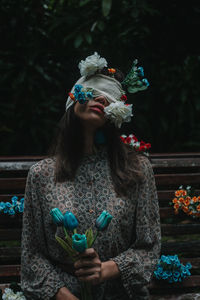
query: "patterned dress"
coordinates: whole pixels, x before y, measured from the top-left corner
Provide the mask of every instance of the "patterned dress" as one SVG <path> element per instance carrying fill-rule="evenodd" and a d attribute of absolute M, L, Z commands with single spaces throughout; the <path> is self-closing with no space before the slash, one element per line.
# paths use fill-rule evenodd
<path fill-rule="evenodd" d="M 94 226 L 96 218 L 100 215 L 103 210 L 107 210 L 113 217 L 108 229 L 100 234 L 95 242 L 94 247 L 102 261 L 112 260 L 116 262 L 120 271 L 120 277 L 92 287 L 94 300 L 125 300 L 129 299 L 142 300 L 149 300 L 149 293 L 146 286 L 152 277 L 153 271 L 160 255 L 160 247 L 161 243 L 159 210 L 154 177 L 151 164 L 146 157 L 139 155 L 139 160 L 144 176 L 142 182 L 133 186 L 128 192 L 128 196 L 117 196 L 113 186 L 107 155 L 105 149 L 93 155 L 85 155 L 79 167 L 74 181 L 68 181 L 61 183 L 54 183 L 55 159 L 49 158 L 42 160 L 31 167 L 27 179 L 25 195 L 25 205 L 23 219 L 21 269 L 21 285 L 25 295 L 29 300 L 40 299 L 54 299 L 55 295 L 59 288 L 66 286 L 72 293 L 80 299 L 80 285 L 73 273 L 73 266 L 70 259 L 55 239 L 55 234 L 63 237 L 62 227 L 58 227 L 54 224 L 50 215 L 51 209 L 57 207 L 64 213 L 68 210 L 74 213 L 79 221 L 78 232 L 83 234 L 87 228 Z"/>

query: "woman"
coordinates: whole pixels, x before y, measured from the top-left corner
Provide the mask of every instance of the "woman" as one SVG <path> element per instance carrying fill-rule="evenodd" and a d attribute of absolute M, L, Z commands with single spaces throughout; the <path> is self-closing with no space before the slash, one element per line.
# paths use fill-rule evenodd
<path fill-rule="evenodd" d="M 90 282 L 92 286 L 93 299 L 101 300 L 150 299 L 147 287 L 160 254 L 160 227 L 159 210 L 153 173 L 151 165 L 146 156 L 139 154 L 128 146 L 123 144 L 119 136 L 118 129 L 123 122 L 129 122 L 132 115 L 132 105 L 125 105 L 126 97 L 121 84 L 122 74 L 114 69 L 107 69 L 107 61 L 96 53 L 79 64 L 82 77 L 77 82 L 69 95 L 66 105 L 66 111 L 61 121 L 57 139 L 50 158 L 45 159 L 32 166 L 28 174 L 25 197 L 25 204 L 23 221 L 21 286 L 27 299 L 38 299 L 75 300 L 80 299 L 80 282 Z M 94 247 L 86 250 L 73 265 L 70 260 L 55 239 L 55 234 L 62 236 L 61 229 L 53 224 L 49 211 L 56 206 L 64 213 L 68 210 L 75 214 L 79 221 L 79 229 L 82 233 L 92 225 L 103 210 L 107 210 L 113 217 L 112 221 L 108 228 L 95 242 Z M 141 68 L 136 68 L 135 63 L 133 68 L 124 81 L 130 91 L 143 89 L 146 82 L 141 75 Z"/>

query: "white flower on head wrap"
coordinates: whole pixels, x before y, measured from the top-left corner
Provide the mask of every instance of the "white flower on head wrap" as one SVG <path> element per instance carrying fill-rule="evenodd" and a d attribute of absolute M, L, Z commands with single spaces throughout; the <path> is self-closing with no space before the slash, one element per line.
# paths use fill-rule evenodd
<path fill-rule="evenodd" d="M 116 127 L 120 128 L 123 122 L 130 122 L 133 115 L 132 112 L 132 104 L 128 105 L 124 104 L 125 103 L 121 101 L 117 101 L 117 102 L 112 103 L 108 106 L 104 108 L 104 111 L 106 116 L 111 122 L 115 124 Z"/>
<path fill-rule="evenodd" d="M 78 66 L 79 67 L 81 76 L 90 76 L 96 73 L 96 71 L 101 70 L 105 67 L 107 67 L 107 62 L 105 58 L 101 58 L 96 51 L 93 55 L 89 56 L 84 60 L 81 60 L 81 61 Z"/>

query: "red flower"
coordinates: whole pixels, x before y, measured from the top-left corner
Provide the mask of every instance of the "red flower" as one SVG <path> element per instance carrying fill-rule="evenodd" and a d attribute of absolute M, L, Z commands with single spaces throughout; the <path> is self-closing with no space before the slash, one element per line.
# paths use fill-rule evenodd
<path fill-rule="evenodd" d="M 145 151 L 146 149 L 146 147 L 142 145 L 142 146 L 139 147 L 139 151 Z"/>
<path fill-rule="evenodd" d="M 151 148 L 151 144 L 149 143 L 147 143 L 146 146 L 147 149 L 150 149 Z"/>
<path fill-rule="evenodd" d="M 131 142 L 131 138 L 129 137 L 126 138 L 126 143 L 130 144 Z"/>
<path fill-rule="evenodd" d="M 127 101 L 127 97 L 124 93 L 121 97 L 121 100 L 125 102 Z"/>
<path fill-rule="evenodd" d="M 132 137 L 135 142 L 138 142 L 138 140 L 136 136 L 134 136 Z"/>

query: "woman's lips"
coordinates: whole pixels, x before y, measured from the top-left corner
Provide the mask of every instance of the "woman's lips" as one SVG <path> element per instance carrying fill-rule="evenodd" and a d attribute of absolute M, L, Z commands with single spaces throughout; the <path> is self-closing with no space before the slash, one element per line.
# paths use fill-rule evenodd
<path fill-rule="evenodd" d="M 95 111 L 99 113 L 104 114 L 104 107 L 101 107 L 101 108 L 98 106 L 91 106 L 90 109 L 91 110 Z"/>

